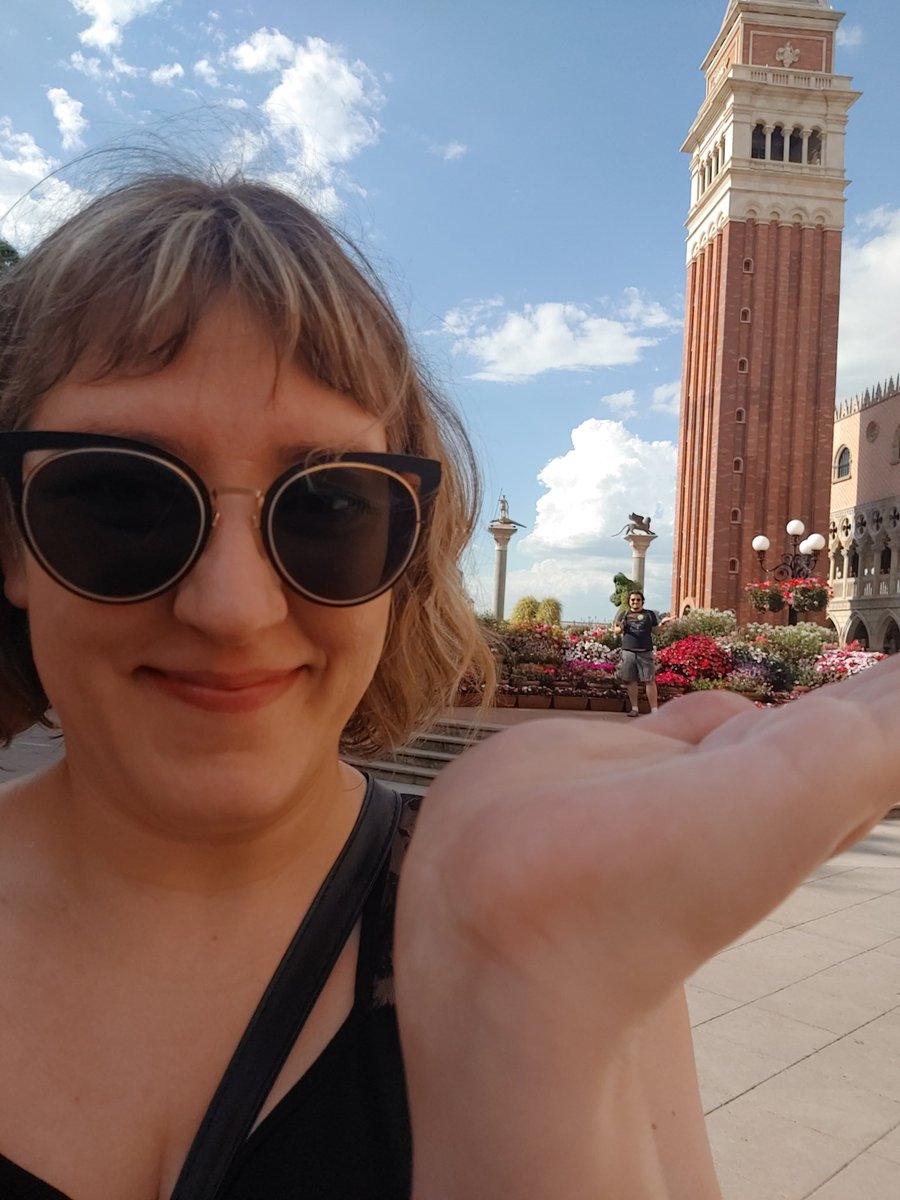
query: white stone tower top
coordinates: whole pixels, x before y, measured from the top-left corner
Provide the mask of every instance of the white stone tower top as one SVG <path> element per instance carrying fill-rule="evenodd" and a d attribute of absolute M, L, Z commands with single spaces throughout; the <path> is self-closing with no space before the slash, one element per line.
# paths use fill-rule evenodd
<path fill-rule="evenodd" d="M 857 97 L 850 78 L 834 73 L 835 34 L 843 15 L 824 0 L 730 0 L 721 29 L 700 68 L 706 76 L 706 97 L 682 150 L 691 154 L 692 191 L 687 244 L 688 262 L 731 220 L 785 223 L 839 230 L 844 226 L 844 137 L 848 110 Z"/>

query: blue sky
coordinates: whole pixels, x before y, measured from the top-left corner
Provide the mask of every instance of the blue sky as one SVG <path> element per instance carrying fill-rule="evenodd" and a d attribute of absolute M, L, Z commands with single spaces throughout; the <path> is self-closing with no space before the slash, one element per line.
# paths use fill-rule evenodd
<path fill-rule="evenodd" d="M 78 170 L 20 199 L 50 172 L 86 150 L 157 129 L 178 149 L 183 141 L 299 188 L 358 241 L 383 275 L 427 362 L 465 413 L 484 472 L 486 526 L 502 489 L 523 529 L 511 543 L 508 605 L 525 592 L 559 597 L 567 619 L 606 618 L 612 573 L 631 564 L 627 545 L 612 538 L 632 510 L 652 514 L 660 535 L 648 561 L 648 602 L 668 607 L 684 278 L 684 228 L 689 194 L 687 157 L 678 152 L 704 94 L 698 66 L 719 29 L 727 0 L 645 0 L 640 5 L 581 0 L 428 4 L 420 0 L 200 3 L 189 0 L 5 0 L 0 18 L 5 51 L 0 100 L 0 215 L 0 232 L 22 248 L 54 223 L 90 184 Z M 883 0 L 847 3 L 837 66 L 864 95 L 851 111 L 838 399 L 900 371 L 900 165 L 896 101 L 900 8 Z M 492 604 L 493 542 L 482 532 L 470 549 L 468 575 L 478 608 Z"/>

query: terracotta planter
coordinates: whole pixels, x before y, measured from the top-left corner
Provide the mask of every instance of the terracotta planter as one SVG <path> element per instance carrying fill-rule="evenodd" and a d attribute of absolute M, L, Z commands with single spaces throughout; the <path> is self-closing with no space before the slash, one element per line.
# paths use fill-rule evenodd
<path fill-rule="evenodd" d="M 589 699 L 589 710 L 593 712 L 610 712 L 621 713 L 625 711 L 625 703 L 624 698 L 616 697 L 601 697 L 591 696 Z"/>
<path fill-rule="evenodd" d="M 458 692 L 456 699 L 456 706 L 461 707 L 476 707 L 480 706 L 482 698 L 480 693 L 462 692 Z"/>
<path fill-rule="evenodd" d="M 585 711 L 588 707 L 588 696 L 564 695 L 555 694 L 552 698 L 552 707 L 557 710 L 580 711 Z"/>
<path fill-rule="evenodd" d="M 542 710 L 551 708 L 552 696 L 548 694 L 544 695 L 538 694 L 522 694 L 520 693 L 517 698 L 517 708 L 522 709 Z"/>
<path fill-rule="evenodd" d="M 499 708 L 515 708 L 517 703 L 517 698 L 516 694 L 504 693 L 498 693 L 494 696 L 493 706 Z"/>

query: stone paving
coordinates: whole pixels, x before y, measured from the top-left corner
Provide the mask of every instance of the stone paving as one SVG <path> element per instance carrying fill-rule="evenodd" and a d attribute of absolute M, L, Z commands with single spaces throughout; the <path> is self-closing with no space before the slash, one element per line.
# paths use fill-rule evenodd
<path fill-rule="evenodd" d="M 767 919 L 704 966 L 687 986 L 702 1095 L 724 1200 L 897 1200 L 900 1195 L 900 819 L 880 824 L 866 840 L 823 866 Z M 30 731 L 0 755 L 0 779 L 35 769 L 59 753 L 59 746 L 42 731 Z M 599 715 L 599 719 L 626 721 L 625 717 Z"/>
<path fill-rule="evenodd" d="M 710 1137 L 725 1200 L 896 1200 L 900 1193 L 900 820 L 881 823 L 866 840 L 823 866 L 766 920 L 703 967 L 688 986 L 696 1055 Z"/>

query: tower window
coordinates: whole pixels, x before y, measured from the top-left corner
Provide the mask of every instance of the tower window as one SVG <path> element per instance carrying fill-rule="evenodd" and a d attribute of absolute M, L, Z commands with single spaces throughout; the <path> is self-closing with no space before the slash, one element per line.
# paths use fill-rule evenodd
<path fill-rule="evenodd" d="M 732 524 L 740 524 L 742 519 L 741 514 L 741 508 L 732 508 L 730 519 Z"/>
<path fill-rule="evenodd" d="M 851 457 L 850 450 L 846 447 L 842 447 L 837 456 L 835 462 L 834 476 L 836 480 L 840 480 L 849 478 L 851 474 Z"/>
<path fill-rule="evenodd" d="M 754 269 L 754 264 L 753 259 L 748 257 L 743 260 L 743 273 L 753 273 Z"/>
<path fill-rule="evenodd" d="M 744 464 L 743 463 L 743 459 L 740 457 L 735 457 L 733 461 L 733 473 L 743 473 Z"/>
<path fill-rule="evenodd" d="M 729 574 L 738 574 L 740 569 L 739 559 L 735 558 L 729 558 Z"/>
<path fill-rule="evenodd" d="M 746 423 L 746 410 L 742 407 L 738 407 L 735 412 L 735 422 L 740 424 Z"/>
<path fill-rule="evenodd" d="M 765 126 L 761 123 L 757 123 L 752 131 L 751 142 L 751 158 L 756 159 L 765 159 L 766 143 Z"/>
<path fill-rule="evenodd" d="M 792 163 L 802 163 L 803 139 L 802 130 L 798 127 L 794 127 L 790 135 L 789 152 L 789 161 Z"/>
<path fill-rule="evenodd" d="M 750 323 L 751 319 L 751 312 L 750 308 L 746 307 L 740 310 L 740 319 L 741 323 Z"/>
<path fill-rule="evenodd" d="M 779 125 L 774 127 L 771 136 L 771 145 L 770 156 L 773 161 L 784 161 L 784 151 L 785 143 L 784 128 Z"/>
<path fill-rule="evenodd" d="M 815 129 L 810 134 L 808 144 L 808 149 L 807 160 L 810 165 L 822 165 L 822 153 L 823 141 L 821 131 Z"/>
<path fill-rule="evenodd" d="M 739 358 L 737 366 L 738 373 L 748 373 L 748 360 L 745 358 Z"/>

